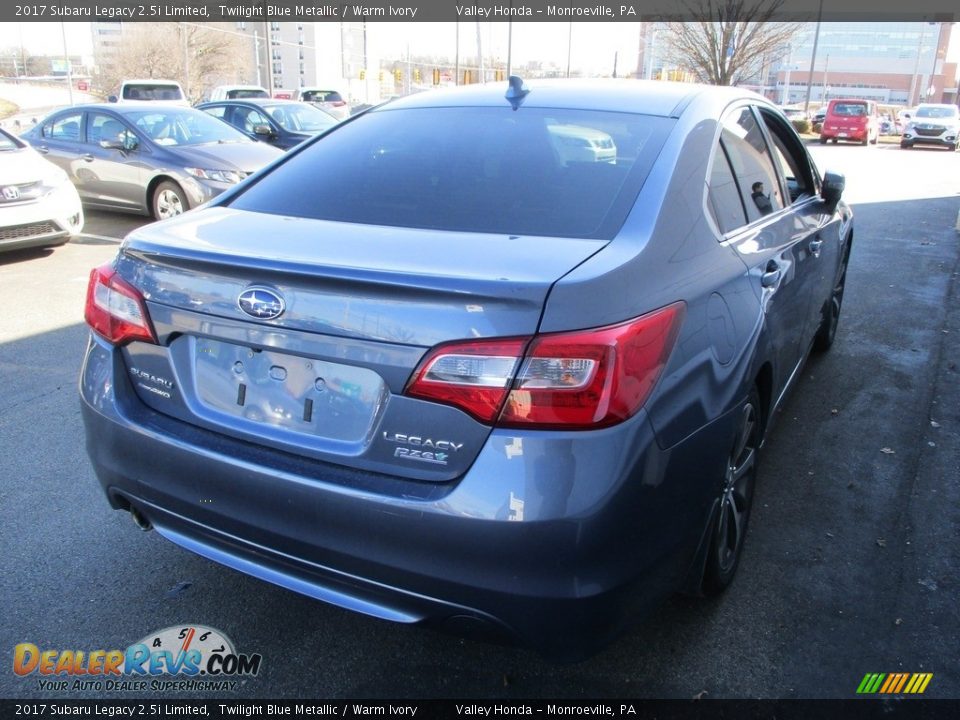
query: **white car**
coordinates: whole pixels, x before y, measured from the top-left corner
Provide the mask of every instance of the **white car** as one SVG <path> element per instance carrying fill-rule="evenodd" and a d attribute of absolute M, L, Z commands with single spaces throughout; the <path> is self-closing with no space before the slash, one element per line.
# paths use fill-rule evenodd
<path fill-rule="evenodd" d="M 350 107 L 339 91 L 315 87 L 304 87 L 299 89 L 293 99 L 303 102 L 311 103 L 332 115 L 340 121 L 350 116 Z"/>
<path fill-rule="evenodd" d="M 119 95 L 108 97 L 109 101 L 114 103 L 139 104 L 158 102 L 189 107 L 190 105 L 180 83 L 174 80 L 156 79 L 137 79 L 123 81 L 120 88 Z"/>
<path fill-rule="evenodd" d="M 951 151 L 956 151 L 960 145 L 960 111 L 956 106 L 948 104 L 922 103 L 918 106 L 915 112 L 904 128 L 901 140 L 901 148 L 907 149 L 917 145 L 933 145 L 945 147 Z"/>
<path fill-rule="evenodd" d="M 45 159 L 25 142 L 0 129 L 0 251 L 30 247 L 43 247 L 63 244 L 83 229 L 84 217 L 79 195 L 64 171 Z"/>

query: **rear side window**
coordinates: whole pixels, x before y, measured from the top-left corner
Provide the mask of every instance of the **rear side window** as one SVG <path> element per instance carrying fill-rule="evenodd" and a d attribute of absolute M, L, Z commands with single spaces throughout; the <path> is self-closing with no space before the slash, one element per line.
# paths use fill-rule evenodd
<path fill-rule="evenodd" d="M 721 143 L 737 180 L 749 221 L 753 222 L 784 207 L 778 178 L 762 131 L 750 107 L 743 107 L 725 118 L 721 134 Z"/>
<path fill-rule="evenodd" d="M 80 130 L 82 117 L 82 113 L 78 112 L 56 118 L 42 128 L 42 133 L 43 137 L 55 140 L 76 141 L 80 141 Z"/>
<path fill-rule="evenodd" d="M 232 207 L 250 211 L 345 222 L 454 231 L 601 238 L 612 238 L 622 225 L 674 121 L 667 118 L 619 113 L 545 109 L 525 107 L 515 112 L 507 108 L 455 108 L 386 109 L 368 114 L 338 128 L 295 155 L 231 202 Z"/>

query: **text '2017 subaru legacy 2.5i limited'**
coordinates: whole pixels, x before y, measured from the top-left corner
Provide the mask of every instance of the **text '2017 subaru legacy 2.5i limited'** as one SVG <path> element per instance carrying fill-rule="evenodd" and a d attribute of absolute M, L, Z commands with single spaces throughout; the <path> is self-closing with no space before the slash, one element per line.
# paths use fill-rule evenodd
<path fill-rule="evenodd" d="M 840 200 L 843 176 L 819 174 L 787 120 L 763 98 L 737 89 L 651 83 L 513 83 L 421 94 L 376 108 L 291 151 L 279 164 L 194 212 L 132 232 L 112 263 L 92 271 L 85 312 L 92 332 L 80 383 L 88 451 L 110 502 L 179 545 L 223 564 L 322 600 L 377 617 L 514 640 L 558 656 L 587 652 L 613 636 L 623 620 L 678 589 L 717 593 L 732 581 L 746 532 L 760 448 L 770 417 L 812 345 L 825 349 L 834 341 L 852 235 L 852 213 Z M 565 127 L 612 139 L 616 157 L 592 157 L 558 151 Z"/>

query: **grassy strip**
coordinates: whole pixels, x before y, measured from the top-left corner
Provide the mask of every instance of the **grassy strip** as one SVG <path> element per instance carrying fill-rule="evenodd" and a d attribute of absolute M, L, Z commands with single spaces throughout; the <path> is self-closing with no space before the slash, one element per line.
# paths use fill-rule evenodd
<path fill-rule="evenodd" d="M 11 102 L 1 99 L 0 100 L 0 120 L 11 116 L 19 111 L 19 107 Z"/>

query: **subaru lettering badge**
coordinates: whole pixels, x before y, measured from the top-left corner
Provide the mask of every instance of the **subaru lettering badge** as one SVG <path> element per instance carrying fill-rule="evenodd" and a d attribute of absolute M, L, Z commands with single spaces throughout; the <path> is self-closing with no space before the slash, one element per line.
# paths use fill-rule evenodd
<path fill-rule="evenodd" d="M 243 312 L 252 317 L 263 320 L 268 320 L 277 318 L 285 311 L 285 305 L 282 297 L 274 291 L 263 287 L 253 287 L 244 291 L 238 298 L 238 306 Z"/>

